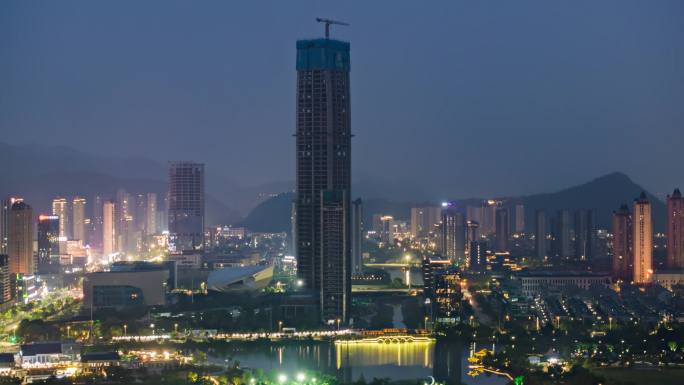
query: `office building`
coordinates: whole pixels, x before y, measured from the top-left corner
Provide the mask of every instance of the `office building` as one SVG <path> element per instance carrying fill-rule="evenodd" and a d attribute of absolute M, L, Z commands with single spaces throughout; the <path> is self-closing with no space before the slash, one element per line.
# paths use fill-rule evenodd
<path fill-rule="evenodd" d="M 38 251 L 37 258 L 38 266 L 37 271 L 41 274 L 59 273 L 60 246 L 59 233 L 59 217 L 55 215 L 41 215 L 38 217 L 37 236 L 37 243 Z"/>
<path fill-rule="evenodd" d="M 575 211 L 574 232 L 574 249 L 576 259 L 583 261 L 592 260 L 594 256 L 594 252 L 596 247 L 596 236 L 597 232 L 596 225 L 596 215 L 594 210 L 581 209 Z"/>
<path fill-rule="evenodd" d="M 352 202 L 351 217 L 352 235 L 351 233 L 352 263 L 352 272 L 357 273 L 363 271 L 363 261 L 362 256 L 363 252 L 362 244 L 363 246 L 363 207 L 362 200 L 359 198 Z"/>
<path fill-rule="evenodd" d="M 411 236 L 414 238 L 419 238 L 428 236 L 434 229 L 435 225 L 439 224 L 441 217 L 441 208 L 437 206 L 425 206 L 421 207 L 415 207 L 411 208 L 411 220 L 410 224 L 411 228 Z"/>
<path fill-rule="evenodd" d="M 635 199 L 634 203 L 633 218 L 633 238 L 634 270 L 633 281 L 637 284 L 648 284 L 652 282 L 653 268 L 653 237 L 652 208 L 650 202 L 646 196 L 645 192 L 642 192 L 639 198 Z"/>
<path fill-rule="evenodd" d="M 684 269 L 684 200 L 679 189 L 675 189 L 672 195 L 667 195 L 667 254 L 666 265 L 668 269 Z"/>
<path fill-rule="evenodd" d="M 443 257 L 450 259 L 459 265 L 464 263 L 465 249 L 466 225 L 464 216 L 456 208 L 452 203 L 445 203 L 441 215 L 441 246 L 440 250 Z"/>
<path fill-rule="evenodd" d="M 495 234 L 496 238 L 496 252 L 506 252 L 510 251 L 509 249 L 510 229 L 509 210 L 505 208 L 500 208 L 496 210 L 496 230 Z"/>
<path fill-rule="evenodd" d="M 116 203 L 110 200 L 103 202 L 102 219 L 103 217 L 102 232 L 102 255 L 107 256 L 118 251 L 116 246 L 117 242 L 116 229 Z"/>
<path fill-rule="evenodd" d="M 86 198 L 76 197 L 72 199 L 72 221 L 73 225 L 72 236 L 71 238 L 75 240 L 80 240 L 84 242 L 82 243 L 87 243 L 85 227 L 86 217 Z"/>
<path fill-rule="evenodd" d="M 630 282 L 633 280 L 634 267 L 633 242 L 632 240 L 633 232 L 632 216 L 627 205 L 622 205 L 618 211 L 613 212 L 612 225 L 613 238 L 612 251 L 612 273 L 613 279 L 617 281 Z"/>
<path fill-rule="evenodd" d="M 35 271 L 36 266 L 33 249 L 34 236 L 33 217 L 33 212 L 31 207 L 22 200 L 18 200 L 13 203 L 10 209 L 8 240 L 9 272 L 13 275 L 19 274 L 26 275 L 32 275 Z"/>
<path fill-rule="evenodd" d="M 146 222 L 145 229 L 146 235 L 153 235 L 158 233 L 157 220 L 157 193 L 148 193 L 146 203 L 145 218 Z"/>
<path fill-rule="evenodd" d="M 351 235 L 349 230 L 351 181 L 351 132 L 349 43 L 325 38 L 327 39 L 301 40 L 297 42 L 297 61 L 296 161 L 297 249 L 298 275 L 305 287 L 316 292 L 319 302 L 322 320 L 326 322 L 347 321 L 351 294 Z"/>
<path fill-rule="evenodd" d="M 69 207 L 67 198 L 55 198 L 52 202 L 52 214 L 59 217 L 59 235 L 62 240 L 66 241 L 70 236 L 71 229 L 70 228 Z"/>
<path fill-rule="evenodd" d="M 548 257 L 547 244 L 547 235 L 548 231 L 547 222 L 547 216 L 545 210 L 537 210 L 535 217 L 535 253 L 536 257 L 540 259 L 544 259 Z"/>
<path fill-rule="evenodd" d="M 171 162 L 169 170 L 169 208 L 168 215 L 170 238 L 170 248 L 175 251 L 202 249 L 204 243 L 205 209 L 205 199 L 204 164 L 189 162 Z"/>

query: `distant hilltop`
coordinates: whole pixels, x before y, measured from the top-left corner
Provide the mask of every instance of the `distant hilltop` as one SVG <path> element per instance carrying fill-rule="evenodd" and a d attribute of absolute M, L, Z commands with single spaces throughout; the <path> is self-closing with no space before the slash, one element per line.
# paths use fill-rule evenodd
<path fill-rule="evenodd" d="M 525 205 L 526 226 L 530 231 L 534 221 L 534 211 L 542 209 L 550 213 L 564 209 L 595 209 L 597 213 L 597 225 L 602 228 L 610 228 L 612 212 L 624 204 L 630 205 L 645 189 L 630 179 L 625 173 L 615 172 L 598 177 L 583 184 L 563 189 L 555 192 L 513 197 L 484 197 L 452 200 L 457 206 L 478 205 L 485 199 L 503 200 L 504 206 Z M 265 231 L 272 232 L 289 231 L 291 210 L 294 193 L 284 193 L 267 200 L 252 210 L 240 224 L 255 231 Z M 381 213 L 392 215 L 397 218 L 410 219 L 410 208 L 416 206 L 416 202 L 399 202 L 382 199 L 364 200 L 364 221 L 370 224 L 372 215 Z M 663 231 L 665 224 L 665 204 L 652 194 L 646 191 L 647 196 L 652 203 L 654 223 L 656 231 Z M 433 204 L 437 205 L 441 202 L 422 202 L 417 205 Z"/>

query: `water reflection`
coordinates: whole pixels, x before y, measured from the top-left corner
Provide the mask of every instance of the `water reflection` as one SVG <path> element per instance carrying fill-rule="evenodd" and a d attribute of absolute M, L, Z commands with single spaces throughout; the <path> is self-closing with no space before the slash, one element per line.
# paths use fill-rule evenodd
<path fill-rule="evenodd" d="M 294 373 L 304 370 L 318 371 L 335 377 L 342 383 L 348 383 L 356 381 L 362 377 L 369 381 L 375 378 L 389 378 L 393 380 L 427 380 L 431 375 L 439 382 L 450 384 L 485 385 L 506 385 L 506 380 L 499 377 L 482 376 L 475 378 L 467 377 L 468 366 L 467 359 L 473 346 L 467 347 L 460 343 L 452 341 L 397 343 L 381 343 L 335 344 L 331 342 L 302 341 L 283 344 L 246 343 L 236 344 L 222 350 L 209 352 L 211 362 L 221 364 L 229 357 L 239 362 L 242 367 L 247 368 Z"/>
<path fill-rule="evenodd" d="M 367 342 L 369 343 L 343 344 L 335 345 L 336 353 L 336 367 L 343 376 L 340 380 L 347 381 L 356 380 L 362 376 L 367 379 L 387 377 L 394 379 L 408 379 L 427 378 L 432 372 L 434 349 L 435 342 L 389 343 Z"/>

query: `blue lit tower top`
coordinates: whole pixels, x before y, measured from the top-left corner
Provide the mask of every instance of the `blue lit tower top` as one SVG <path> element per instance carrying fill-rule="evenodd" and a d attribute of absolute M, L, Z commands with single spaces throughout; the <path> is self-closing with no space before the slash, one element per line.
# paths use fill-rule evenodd
<path fill-rule="evenodd" d="M 350 44 L 347 42 L 329 39 L 311 39 L 309 40 L 301 40 L 297 41 L 297 60 L 296 67 L 297 71 L 326 70 L 336 70 L 350 72 Z"/>

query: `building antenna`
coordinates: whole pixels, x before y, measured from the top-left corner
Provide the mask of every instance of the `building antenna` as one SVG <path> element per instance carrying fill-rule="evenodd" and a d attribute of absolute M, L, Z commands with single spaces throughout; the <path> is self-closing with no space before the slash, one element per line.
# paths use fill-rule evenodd
<path fill-rule="evenodd" d="M 349 26 L 349 24 L 345 22 L 338 21 L 325 18 L 316 18 L 316 21 L 320 23 L 325 23 L 325 38 L 329 40 L 330 32 L 330 25 L 334 25 Z"/>

